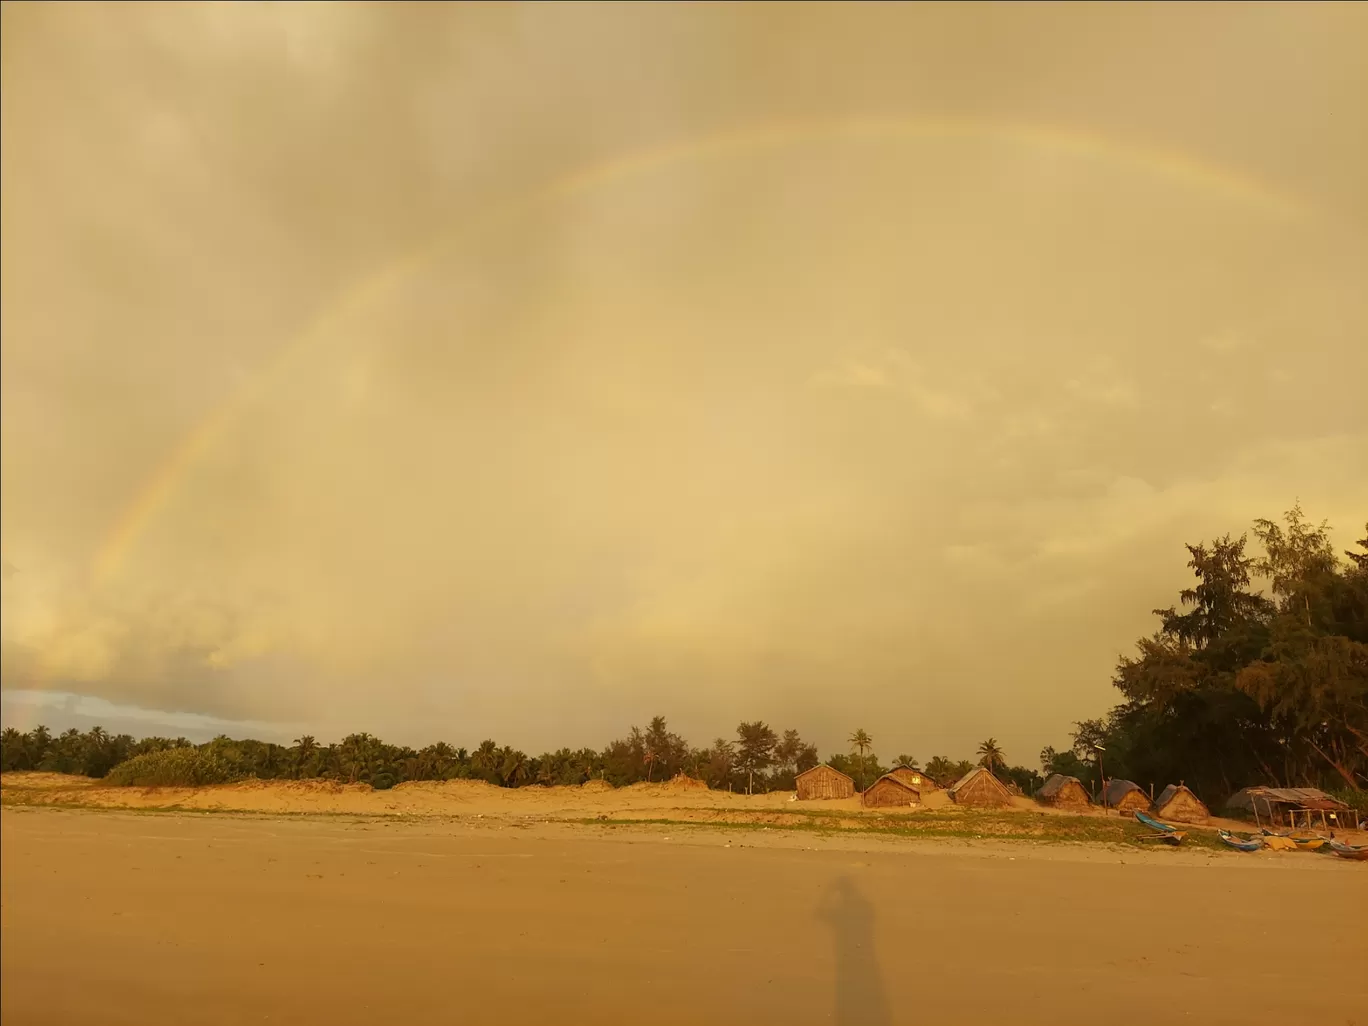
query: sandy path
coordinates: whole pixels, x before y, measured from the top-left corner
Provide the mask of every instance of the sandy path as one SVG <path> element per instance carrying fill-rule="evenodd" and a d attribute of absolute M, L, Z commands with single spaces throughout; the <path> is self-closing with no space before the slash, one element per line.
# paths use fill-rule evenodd
<path fill-rule="evenodd" d="M 1368 956 L 1368 871 L 1328 859 L 1284 860 L 1003 843 L 992 846 L 691 830 L 453 825 L 6 809 L 0 814 L 3 867 L 2 1016 L 6 1024 L 377 1023 L 842 1023 L 1209 1023 L 1368 1022 L 1368 984 L 1357 971 Z"/>

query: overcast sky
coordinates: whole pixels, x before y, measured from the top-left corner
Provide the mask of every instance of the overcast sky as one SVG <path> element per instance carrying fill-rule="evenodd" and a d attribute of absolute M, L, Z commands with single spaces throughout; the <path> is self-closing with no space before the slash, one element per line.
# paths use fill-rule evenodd
<path fill-rule="evenodd" d="M 1115 702 L 1111 669 L 1187 581 L 1183 545 L 1301 504 L 1347 548 L 1368 518 L 1368 61 L 1368 9 L 1361 5 L 860 6 L 247 4 L 3 6 L 2 426 L 3 676 L 6 721 L 116 718 L 319 734 L 367 730 L 394 741 L 596 746 L 658 712 L 697 744 L 757 717 L 835 748 L 863 725 L 882 754 L 965 755 L 990 734 L 1020 763 Z"/>

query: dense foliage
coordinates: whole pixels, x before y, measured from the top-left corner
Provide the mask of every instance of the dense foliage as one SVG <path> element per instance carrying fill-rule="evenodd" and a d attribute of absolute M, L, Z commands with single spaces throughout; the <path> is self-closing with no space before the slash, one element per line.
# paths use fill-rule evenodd
<path fill-rule="evenodd" d="M 210 747 L 200 748 L 186 746 L 169 748 L 137 755 L 115 766 L 105 778 L 111 784 L 126 786 L 199 786 L 228 783 L 241 779 L 246 775 L 241 768 L 220 757 Z"/>
<path fill-rule="evenodd" d="M 322 745 L 308 735 L 287 746 L 254 740 L 236 740 L 222 736 L 198 747 L 183 739 L 148 738 L 138 741 L 127 735 L 112 736 L 98 727 L 86 733 L 70 730 L 55 738 L 42 726 L 26 733 L 7 727 L 0 742 L 0 769 L 37 770 L 108 778 L 112 784 L 144 786 L 188 786 L 245 779 L 318 779 L 388 788 L 404 781 L 462 779 L 483 780 L 499 786 L 573 785 L 599 779 L 615 786 L 664 780 L 681 773 L 706 781 L 714 788 L 792 789 L 796 774 L 818 763 L 817 749 L 791 730 L 778 735 L 762 722 L 740 724 L 735 742 L 721 737 L 705 748 L 693 748 L 669 729 L 665 717 L 655 717 L 645 730 L 633 727 L 625 737 L 611 742 L 602 750 L 565 748 L 536 757 L 488 739 L 472 751 L 440 742 L 421 749 L 390 745 L 366 733 L 349 735 L 336 744 Z"/>
<path fill-rule="evenodd" d="M 1183 781 L 1210 804 L 1249 784 L 1310 785 L 1335 790 L 1361 808 L 1368 775 L 1368 536 L 1343 561 L 1328 541 L 1326 525 L 1313 526 L 1295 506 L 1280 524 L 1263 519 L 1253 525 L 1263 553 L 1250 554 L 1245 536 L 1188 546 L 1195 585 L 1180 592 L 1178 605 L 1155 611 L 1161 626 L 1119 662 L 1113 682 L 1124 699 L 1106 717 L 1076 723 L 1071 750 L 1040 752 L 1041 772 L 1008 764 L 995 738 L 979 744 L 974 762 L 935 756 L 921 768 L 945 786 L 980 764 L 1029 795 L 1054 771 L 1080 777 L 1095 794 L 1103 777 L 1124 777 L 1145 784 Z M 420 749 L 391 745 L 363 732 L 326 746 L 305 735 L 289 746 L 221 737 L 197 747 L 188 741 L 70 730 L 54 738 L 43 726 L 26 733 L 6 728 L 0 741 L 0 768 L 108 777 L 111 783 L 141 786 L 196 785 L 246 779 L 319 779 L 389 788 L 403 781 L 474 779 L 501 786 L 575 785 L 598 779 L 615 786 L 664 780 L 682 773 L 724 790 L 792 790 L 796 774 L 819 763 L 817 748 L 792 729 L 778 734 L 762 721 L 740 723 L 734 740 L 718 737 L 707 747 L 693 748 L 659 717 L 599 750 L 564 748 L 535 757 L 488 739 L 472 751 L 440 742 Z M 864 787 L 888 770 L 873 751 L 874 739 L 861 728 L 849 736 L 850 752 L 831 754 L 827 761 Z M 1250 588 L 1256 575 L 1269 583 L 1271 599 Z M 904 753 L 893 765 L 919 766 Z"/>
<path fill-rule="evenodd" d="M 1180 592 L 1178 606 L 1155 610 L 1160 629 L 1137 642 L 1137 654 L 1120 659 L 1113 682 L 1124 699 L 1106 717 L 1077 723 L 1071 752 L 1042 751 L 1042 769 L 1073 774 L 1095 786 L 1100 775 L 1157 783 L 1184 781 L 1208 802 L 1219 801 L 1239 788 L 1258 783 L 1280 786 L 1317 786 L 1339 793 L 1357 805 L 1368 778 L 1368 536 L 1341 560 L 1328 539 L 1326 524 L 1310 524 L 1299 506 L 1285 513 L 1283 524 L 1258 519 L 1253 528 L 1263 553 L 1249 553 L 1246 536 L 1187 546 L 1195 585 Z M 1250 588 L 1255 576 L 1268 581 L 1271 598 Z"/>

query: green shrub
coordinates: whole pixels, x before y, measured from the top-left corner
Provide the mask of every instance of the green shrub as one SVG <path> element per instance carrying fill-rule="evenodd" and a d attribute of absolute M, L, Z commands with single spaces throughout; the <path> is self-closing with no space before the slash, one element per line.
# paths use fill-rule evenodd
<path fill-rule="evenodd" d="M 190 787 L 233 782 L 247 775 L 210 750 L 185 747 L 147 753 L 129 759 L 114 767 L 105 778 L 109 783 L 118 786 L 181 786 Z"/>
<path fill-rule="evenodd" d="M 1361 817 L 1368 815 L 1368 791 L 1360 790 L 1351 790 L 1346 788 L 1328 792 L 1340 800 L 1345 802 Z"/>

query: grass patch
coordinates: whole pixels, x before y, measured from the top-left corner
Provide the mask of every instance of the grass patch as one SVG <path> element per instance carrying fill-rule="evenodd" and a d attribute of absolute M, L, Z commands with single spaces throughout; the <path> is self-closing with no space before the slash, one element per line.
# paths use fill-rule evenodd
<path fill-rule="evenodd" d="M 859 817 L 837 811 L 786 812 L 765 817 L 724 812 L 695 818 L 581 818 L 568 821 L 586 825 L 694 827 L 752 831 L 766 828 L 823 835 L 858 834 L 893 837 L 922 838 L 1021 840 L 1056 843 L 1118 844 L 1153 848 L 1158 842 L 1142 839 L 1152 831 L 1134 822 L 1120 819 L 1106 820 L 1094 817 L 1030 816 L 1019 813 L 924 813 Z M 1224 850 L 1215 834 L 1189 830 L 1183 847 Z"/>
<path fill-rule="evenodd" d="M 871 813 L 846 810 L 805 810 L 677 809 L 656 817 L 575 817 L 543 814 L 527 817 L 447 813 L 439 814 L 316 810 L 300 811 L 190 807 L 177 803 L 147 806 L 126 806 L 84 801 L 70 791 L 56 792 L 76 800 L 53 800 L 55 793 L 47 788 L 21 789 L 6 787 L 0 794 L 0 803 L 9 808 L 39 808 L 127 814 L 202 816 L 365 823 L 472 823 L 482 819 L 484 825 L 525 829 L 539 822 L 587 826 L 697 828 L 733 831 L 773 830 L 805 833 L 826 837 L 847 834 L 925 839 L 1004 840 L 1156 847 L 1156 841 L 1140 839 L 1150 832 L 1132 819 L 1014 812 L 967 811 L 955 809 L 900 813 Z M 1183 848 L 1226 851 L 1213 832 L 1189 828 Z"/>

